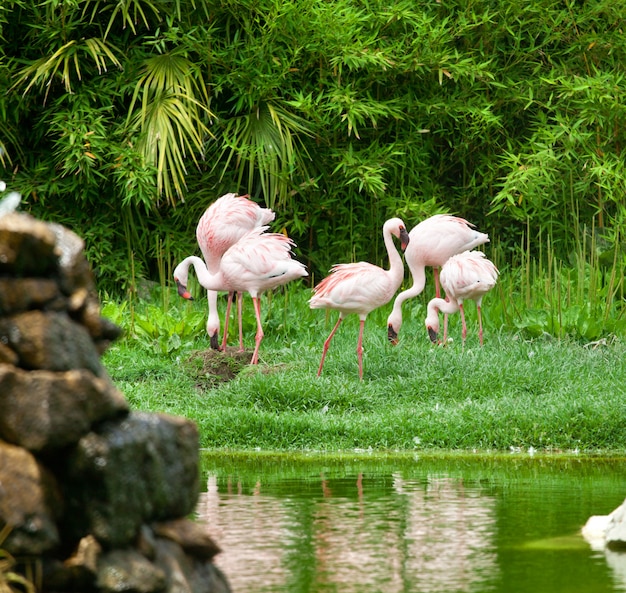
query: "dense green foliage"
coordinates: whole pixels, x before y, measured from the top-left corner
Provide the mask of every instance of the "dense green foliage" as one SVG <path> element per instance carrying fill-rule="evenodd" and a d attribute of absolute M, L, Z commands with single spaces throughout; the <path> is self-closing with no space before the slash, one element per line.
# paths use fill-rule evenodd
<path fill-rule="evenodd" d="M 502 312 L 490 298 L 485 303 L 485 346 L 478 347 L 475 311 L 468 306 L 469 331 L 465 349 L 461 345 L 459 315 L 450 317 L 450 330 L 453 341 L 447 348 L 431 346 L 424 325 L 425 309 L 417 303 L 407 312 L 398 347 L 389 345 L 386 335 L 387 308 L 378 309 L 368 319 L 365 330 L 364 380 L 359 382 L 356 352 L 358 325 L 355 315 L 346 320 L 332 342 L 321 378 L 316 376 L 324 340 L 336 319 L 306 305 L 307 291 L 293 287 L 286 298 L 277 295 L 263 306 L 265 333 L 258 366 L 249 366 L 232 355 L 211 351 L 204 328 L 205 303 L 175 301 L 166 313 L 155 303 L 139 303 L 132 320 L 129 309 L 109 302 L 103 312 L 128 330 L 125 338 L 108 350 L 103 361 L 113 379 L 135 409 L 165 412 L 193 419 L 200 428 L 202 447 L 225 449 L 302 450 L 334 451 L 360 449 L 395 450 L 472 449 L 485 450 L 592 451 L 623 451 L 626 444 L 625 406 L 623 372 L 624 342 L 616 339 L 587 344 L 544 336 L 532 339 L 527 331 L 512 333 L 498 329 Z M 249 299 L 245 300 L 244 335 L 246 346 L 251 349 L 256 326 Z M 225 366 L 232 380 L 221 381 Z M 228 345 L 236 346 L 236 327 Z"/>
<path fill-rule="evenodd" d="M 0 103 L 0 177 L 24 195 L 25 209 L 69 225 L 84 236 L 103 291 L 119 293 L 139 277 L 168 277 L 172 260 L 196 250 L 193 231 L 200 214 L 214 198 L 228 191 L 246 192 L 279 212 L 276 227 L 288 229 L 316 278 L 347 257 L 380 263 L 384 256 L 380 231 L 384 218 L 399 214 L 410 227 L 426 216 L 444 210 L 464 215 L 492 235 L 499 267 L 524 265 L 528 253 L 545 270 L 548 251 L 567 268 L 577 270 L 574 259 L 593 231 L 606 266 L 624 267 L 624 253 L 618 248 L 624 232 L 626 174 L 621 151 L 626 141 L 624 67 L 626 63 L 625 5 L 611 0 L 458 1 L 304 0 L 118 0 L 5 0 L 0 7 Z"/>
<path fill-rule="evenodd" d="M 15 570 L 18 562 L 12 555 L 3 548 L 0 547 L 0 590 L 3 593 L 36 593 L 34 574 L 35 562 L 27 562 L 25 567 L 26 576 Z M 0 531 L 0 546 L 1 546 L 9 535 L 12 529 L 11 525 L 5 525 Z M 37 564 L 37 570 L 41 570 L 40 564 Z"/>

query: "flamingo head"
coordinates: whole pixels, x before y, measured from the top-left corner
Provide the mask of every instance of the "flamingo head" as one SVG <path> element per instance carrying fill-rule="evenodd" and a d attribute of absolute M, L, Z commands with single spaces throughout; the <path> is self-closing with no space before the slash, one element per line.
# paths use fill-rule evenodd
<path fill-rule="evenodd" d="M 401 310 L 397 310 L 394 308 L 390 314 L 387 321 L 388 337 L 389 342 L 394 346 L 398 344 L 398 336 L 402 323 L 402 317 Z"/>
<path fill-rule="evenodd" d="M 220 333 L 220 321 L 217 312 L 215 302 L 215 306 L 209 305 L 209 315 L 207 320 L 206 329 L 208 335 L 210 340 L 210 345 L 211 349 L 219 351 L 221 350 L 218 337 Z"/>
<path fill-rule="evenodd" d="M 178 294 L 182 297 L 188 300 L 193 300 L 191 293 L 187 289 L 188 271 L 191 258 L 187 258 L 177 265 L 173 272 L 173 276 L 177 287 Z"/>
<path fill-rule="evenodd" d="M 409 243 L 409 234 L 407 230 L 405 225 L 401 219 L 397 218 L 393 218 L 388 220 L 383 228 L 387 227 L 390 233 L 399 239 L 400 241 L 402 251 L 405 250 Z"/>
<path fill-rule="evenodd" d="M 177 286 L 178 294 L 182 297 L 188 300 L 194 300 L 193 297 L 186 287 L 179 279 L 175 277 L 175 281 Z"/>
<path fill-rule="evenodd" d="M 435 307 L 433 311 L 431 311 L 429 306 L 429 313 L 425 321 L 425 325 L 430 339 L 432 343 L 437 344 L 439 343 L 438 334 L 440 329 L 439 316 L 439 311 Z"/>
<path fill-rule="evenodd" d="M 399 237 L 402 251 L 404 251 L 405 250 L 409 243 L 409 236 L 408 232 L 404 226 L 400 226 L 400 232 Z"/>

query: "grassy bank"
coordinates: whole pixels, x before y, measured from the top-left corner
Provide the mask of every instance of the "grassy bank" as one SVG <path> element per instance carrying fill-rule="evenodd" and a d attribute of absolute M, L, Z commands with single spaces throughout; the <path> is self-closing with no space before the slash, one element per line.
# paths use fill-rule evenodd
<path fill-rule="evenodd" d="M 271 299 L 261 351 L 261 365 L 252 368 L 234 354 L 211 353 L 204 331 L 205 301 L 145 305 L 130 312 L 117 305 L 105 306 L 105 313 L 130 331 L 127 337 L 109 348 L 103 360 L 113 379 L 135 409 L 165 412 L 190 418 L 199 425 L 202 447 L 213 449 L 334 451 L 349 450 L 461 450 L 504 451 L 533 448 L 538 451 L 623 452 L 626 447 L 625 343 L 614 337 L 592 343 L 544 336 L 532 339 L 497 326 L 485 305 L 485 347 L 478 348 L 473 307 L 467 317 L 470 330 L 466 347 L 461 348 L 459 316 L 451 317 L 452 343 L 444 348 L 430 345 L 423 325 L 424 307 L 418 300 L 407 308 L 399 346 L 387 344 L 385 323 L 388 307 L 377 311 L 368 318 L 365 331 L 364 380 L 359 383 L 355 351 L 358 327 L 357 318 L 348 318 L 332 342 L 322 377 L 316 377 L 322 345 L 337 316 L 309 310 L 305 304 L 310 292 L 299 288 Z M 245 300 L 244 334 L 247 348 L 252 348 L 255 325 L 249 298 Z M 235 345 L 234 331 L 229 344 Z"/>

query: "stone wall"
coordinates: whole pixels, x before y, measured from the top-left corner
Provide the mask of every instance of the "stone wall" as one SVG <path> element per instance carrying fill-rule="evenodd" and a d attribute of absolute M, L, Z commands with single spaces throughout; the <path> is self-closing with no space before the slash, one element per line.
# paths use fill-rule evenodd
<path fill-rule="evenodd" d="M 17 570 L 32 570 L 39 591 L 216 593 L 229 592 L 227 581 L 211 560 L 220 550 L 200 526 L 186 517 L 194 511 L 199 491 L 199 442 L 196 424 L 178 417 L 131 411 L 124 397 L 112 383 L 99 358 L 109 344 L 121 335 L 119 328 L 100 316 L 100 305 L 81 239 L 63 226 L 42 222 L 25 214 L 11 213 L 0 216 L 0 529 L 9 533 L 0 546 L 19 560 Z"/>

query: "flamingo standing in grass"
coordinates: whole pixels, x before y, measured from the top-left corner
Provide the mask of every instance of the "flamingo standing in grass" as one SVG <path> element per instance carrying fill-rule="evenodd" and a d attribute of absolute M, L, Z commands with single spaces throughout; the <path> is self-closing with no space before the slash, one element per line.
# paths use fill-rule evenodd
<path fill-rule="evenodd" d="M 267 226 L 254 228 L 241 238 L 224 253 L 221 259 L 218 272 L 211 273 L 201 258 L 190 255 L 175 267 L 174 278 L 181 296 L 188 299 L 192 298 L 187 288 L 188 273 L 190 266 L 194 267 L 199 282 L 205 289 L 211 291 L 248 292 L 253 300 L 257 324 L 257 330 L 255 338 L 255 348 L 250 364 L 257 364 L 260 344 L 264 335 L 261 322 L 260 297 L 262 293 L 287 283 L 292 280 L 308 275 L 304 264 L 292 258 L 292 249 L 294 242 L 283 234 L 275 233 L 266 233 Z"/>
<path fill-rule="evenodd" d="M 208 270 L 212 275 L 219 272 L 221 258 L 228 249 L 252 229 L 263 226 L 274 220 L 275 214 L 271 209 L 263 208 L 246 196 L 239 196 L 234 193 L 227 193 L 210 205 L 200 219 L 196 229 L 196 238 Z M 234 293 L 229 290 L 221 348 L 218 344 L 218 336 L 220 328 L 220 323 L 217 306 L 218 291 L 209 290 L 207 294 L 208 308 L 207 332 L 210 338 L 211 348 L 219 350 L 225 350 L 226 346 L 230 313 Z M 241 316 L 242 298 L 240 293 L 237 301 L 239 325 L 239 350 L 243 352 L 243 341 Z"/>
<path fill-rule="evenodd" d="M 394 245 L 392 235 L 400 239 L 403 251 L 409 242 L 409 237 L 404 224 L 398 217 L 385 222 L 383 229 L 383 236 L 389 259 L 389 266 L 388 270 L 366 262 L 339 264 L 332 267 L 330 275 L 320 282 L 314 289 L 314 295 L 309 302 L 311 309 L 323 308 L 339 310 L 339 317 L 329 336 L 324 343 L 322 356 L 317 375 L 321 375 L 324 362 L 331 340 L 345 316 L 353 313 L 358 315 L 360 319 L 359 335 L 357 345 L 357 352 L 359 372 L 359 379 L 363 379 L 362 346 L 365 319 L 371 311 L 389 302 L 401 285 L 404 274 L 404 266 L 400 255 Z"/>
<path fill-rule="evenodd" d="M 475 300 L 477 307 L 480 346 L 483 346 L 483 331 L 481 313 L 481 305 L 484 295 L 492 289 L 496 284 L 499 272 L 495 265 L 480 251 L 466 251 L 449 258 L 442 268 L 440 276 L 441 284 L 446 294 L 447 299 L 437 298 L 432 299 L 428 305 L 425 323 L 430 338 L 433 343 L 438 343 L 439 323 L 439 312 L 446 314 L 452 314 L 460 311 L 462 323 L 462 338 L 464 346 L 467 333 L 463 304 L 465 300 Z M 444 328 L 444 344 L 446 340 L 446 332 Z"/>
<path fill-rule="evenodd" d="M 477 231 L 473 224 L 462 218 L 449 215 L 436 215 L 424 220 L 409 232 L 410 241 L 405 253 L 405 260 L 411 273 L 413 281 L 412 287 L 400 293 L 395 299 L 392 311 L 387 320 L 389 342 L 397 345 L 399 332 L 402 324 L 402 305 L 404 301 L 420 294 L 424 289 L 426 277 L 424 269 L 428 266 L 434 267 L 434 278 L 437 298 L 440 296 L 439 279 L 439 270 L 451 256 L 473 248 L 489 241 L 488 235 Z"/>

